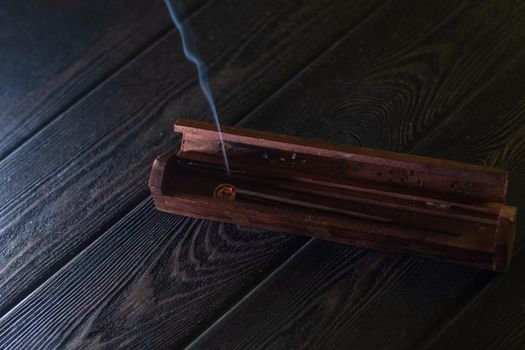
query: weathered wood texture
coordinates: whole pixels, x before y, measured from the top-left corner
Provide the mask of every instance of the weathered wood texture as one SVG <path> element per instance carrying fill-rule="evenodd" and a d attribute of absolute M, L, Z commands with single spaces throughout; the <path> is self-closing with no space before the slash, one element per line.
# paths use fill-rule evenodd
<path fill-rule="evenodd" d="M 518 266 L 508 273 L 499 275 L 475 298 L 467 303 L 466 307 L 459 312 L 448 324 L 430 340 L 425 349 L 514 349 L 525 349 L 525 273 L 523 268 L 525 264 L 525 255 L 523 250 L 515 258 Z"/>
<path fill-rule="evenodd" d="M 8 1 L 2 2 L 0 13 L 0 78 L 0 160 L 6 156 L 18 146 L 86 95 L 92 89 L 117 71 L 131 59 L 160 36 L 174 29 L 162 1 L 135 0 L 101 1 Z M 207 0 L 183 0 L 178 2 L 181 16 L 185 17 L 203 5 Z"/>
<path fill-rule="evenodd" d="M 487 281 L 478 273 L 468 268 L 414 258 L 403 257 L 356 248 L 347 247 L 329 242 L 313 239 L 291 259 L 190 345 L 190 349 L 244 349 L 248 347 L 258 349 L 272 348 L 381 349 L 405 349 L 416 348 L 419 341 L 445 317 L 453 312 Z M 439 288 L 439 282 L 443 282 L 446 287 Z"/>
<path fill-rule="evenodd" d="M 250 230 L 162 213 L 154 210 L 152 200 L 144 201 L 93 243 L 15 308 L 0 323 L 1 343 L 3 348 L 117 348 L 174 348 L 189 342 L 203 326 L 207 325 L 239 298 L 239 292 L 252 287 L 297 247 L 297 242 L 289 244 L 290 238 L 280 234 Z M 274 257 L 272 261 L 267 260 L 269 255 Z"/>
<path fill-rule="evenodd" d="M 262 106 L 240 125 L 306 137 L 322 137 L 334 141 L 351 140 L 358 145 L 405 151 L 415 151 L 419 154 L 510 168 L 510 204 L 525 206 L 524 157 L 525 115 L 522 77 L 525 73 L 521 63 L 525 58 L 522 37 L 524 5 L 503 4 L 487 3 L 481 8 L 474 4 L 449 8 L 449 15 L 439 18 L 439 8 L 428 6 L 428 18 L 418 14 L 419 23 L 430 23 L 435 19 L 440 25 L 430 32 L 416 31 L 419 40 L 404 40 L 384 23 L 400 21 L 393 14 L 364 27 L 339 45 L 321 62 L 313 66 Z M 417 348 L 485 285 L 492 278 L 491 274 L 416 259 L 356 251 L 341 251 L 325 242 L 313 241 L 192 344 L 196 348 L 242 348 L 254 344 L 301 348 L 308 345 L 335 348 L 388 349 Z M 352 51 L 355 42 L 378 27 L 384 28 L 377 33 L 386 37 L 385 42 L 367 39 L 368 51 Z M 520 338 L 515 329 L 520 329 L 519 318 L 497 331 L 518 343 Z M 390 35 L 396 38 L 400 47 L 387 56 L 374 57 L 370 52 L 382 52 L 382 46 L 394 39 Z M 284 295 L 274 296 L 274 291 L 286 290 L 289 296 L 283 303 Z M 497 327 L 485 316 L 487 327 Z M 447 86 L 459 88 L 450 95 Z M 490 299 L 496 310 L 498 301 L 495 297 Z M 501 103 L 493 103 L 496 96 L 501 96 Z M 523 242 L 522 228 L 517 241 Z M 511 271 L 523 269 L 519 263 Z M 452 349 L 455 343 L 443 341 Z M 470 334 L 482 335 L 472 328 Z M 465 47 L 473 48 L 466 56 Z M 410 24 L 418 22 L 404 17 Z M 304 102 L 290 105 L 291 100 Z"/>
<path fill-rule="evenodd" d="M 27 295 L 62 267 L 71 258 L 87 247 L 132 207 L 148 196 L 147 177 L 154 157 L 168 147 L 177 146 L 170 129 L 175 115 L 202 118 L 207 115 L 207 107 L 196 82 L 194 67 L 183 58 L 177 33 L 172 32 L 131 62 L 8 157 L 1 164 L 5 181 L 0 182 L 2 242 L 1 299 L 4 313 L 14 305 L 36 308 L 44 294 L 32 293 L 37 299 L 24 299 Z M 361 25 L 382 8 L 379 2 L 354 3 L 323 1 L 250 1 L 231 0 L 212 2 L 190 19 L 189 24 L 198 38 L 201 55 L 209 65 L 214 90 L 220 92 L 217 98 L 225 122 L 239 119 L 254 108 L 333 44 L 341 35 Z M 229 304 L 213 303 L 204 307 L 192 306 L 174 296 L 158 304 L 159 311 L 169 304 L 186 312 L 171 316 L 189 320 L 179 327 L 201 327 L 190 320 L 222 310 Z M 129 326 L 138 334 L 162 337 L 154 332 L 161 323 L 168 326 L 173 337 L 169 343 L 180 343 L 183 331 L 168 317 L 158 319 L 147 327 L 141 321 Z M 28 347 L 38 343 L 44 335 L 52 339 L 51 323 L 46 322 L 46 314 L 35 313 L 32 323 L 35 336 L 26 338 Z M 84 319 L 90 336 L 103 339 L 120 338 L 118 331 L 105 333 L 106 327 L 95 326 L 100 320 L 92 313 L 93 319 Z M 17 328 L 7 327 L 17 318 L 25 319 L 30 314 L 17 314 L 13 309 L 1 319 L 7 333 L 16 334 Z M 61 324 L 62 332 L 70 333 L 80 320 L 73 316 L 72 321 Z M 265 264 L 270 267 L 284 259 L 269 252 Z M 76 285 L 66 283 L 60 288 L 70 288 L 74 294 L 81 293 Z M 231 271 L 232 276 L 241 280 L 249 277 L 239 271 Z M 132 285 L 124 284 L 118 286 L 119 292 L 128 293 Z M 95 298 L 95 302 L 103 309 L 110 300 Z M 245 284 L 239 283 L 237 293 L 251 289 Z M 54 289 L 49 280 L 40 290 Z M 301 241 L 293 241 L 287 248 L 293 250 Z M 142 257 L 127 255 L 119 258 L 134 260 Z M 73 298 L 68 308 L 74 310 L 76 306 Z M 108 243 L 114 238 L 110 235 L 102 239 Z M 88 281 L 91 285 L 101 287 L 98 281 Z M 236 261 L 236 254 L 231 252 L 231 262 Z M 4 332 L 2 339 L 14 339 Z M 122 321 L 117 317 L 112 323 L 118 325 Z M 22 162 L 29 154 L 32 162 Z M 146 220 L 141 212 L 137 221 Z M 253 270 L 246 263 L 247 275 Z M 151 206 L 149 215 L 154 215 L 155 209 Z M 263 269 L 263 273 L 269 273 L 270 268 Z"/>
<path fill-rule="evenodd" d="M 0 348 L 15 344 L 20 348 L 81 346 L 165 348 L 185 345 L 215 320 L 220 320 L 193 344 L 210 348 L 249 348 L 270 343 L 285 348 L 322 342 L 340 348 L 352 343 L 361 348 L 417 348 L 492 278 L 492 274 L 420 259 L 393 256 L 313 241 L 268 278 L 268 274 L 306 241 L 301 238 L 275 234 L 214 231 L 215 226 L 157 213 L 147 198 L 146 178 L 154 156 L 177 144 L 168 128 L 176 117 L 202 118 L 208 111 L 195 81 L 194 69 L 182 56 L 177 36 L 173 31 L 119 71 L 1 162 L 0 200 L 1 290 Z M 250 112 L 242 126 L 377 148 L 415 152 L 431 156 L 503 166 L 510 169 L 510 204 L 523 206 L 525 183 L 523 156 L 524 104 L 523 87 L 523 4 L 510 1 L 351 2 L 347 1 L 255 1 L 228 0 L 211 2 L 189 20 L 205 61 L 209 64 L 212 82 L 224 123 L 234 123 Z M 290 291 L 265 302 L 255 297 L 270 286 Z M 237 316 L 244 324 L 227 322 Z M 298 296 L 288 305 L 278 302 Z M 285 332 L 267 334 L 274 327 Z M 248 292 L 267 276 L 258 289 Z M 138 202 L 140 206 L 122 218 Z M 220 318 L 234 304 L 232 311 Z"/>

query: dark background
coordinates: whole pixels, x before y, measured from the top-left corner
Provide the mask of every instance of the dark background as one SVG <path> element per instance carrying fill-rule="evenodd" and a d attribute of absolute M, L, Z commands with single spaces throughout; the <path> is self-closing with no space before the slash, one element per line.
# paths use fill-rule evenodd
<path fill-rule="evenodd" d="M 161 0 L 93 1 L 38 0 L 25 2 L 5 1 L 0 2 L 0 284 L 0 348 L 178 348 L 186 346 L 209 349 L 286 348 L 397 349 L 525 349 L 525 259 L 522 209 L 518 223 L 517 251 L 509 273 L 497 274 L 420 258 L 378 252 L 285 234 L 246 229 L 156 212 L 147 187 L 148 174 L 154 157 L 179 146 L 170 126 L 178 117 L 210 121 L 208 108 L 197 83 L 195 67 L 182 55 L 179 37 Z M 307 137 L 506 168 L 510 171 L 509 204 L 525 208 L 525 3 L 515 0 L 458 1 L 236 0 L 187 0 L 177 3 L 179 14 L 192 29 L 199 52 L 208 67 L 222 123 Z"/>

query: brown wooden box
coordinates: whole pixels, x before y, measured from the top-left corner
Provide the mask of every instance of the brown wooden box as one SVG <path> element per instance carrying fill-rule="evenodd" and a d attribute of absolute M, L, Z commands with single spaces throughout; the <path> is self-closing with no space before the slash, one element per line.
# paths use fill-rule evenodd
<path fill-rule="evenodd" d="M 174 129 L 183 135 L 180 149 L 162 155 L 154 161 L 149 184 L 156 206 L 159 210 L 182 215 L 304 235 L 375 249 L 404 252 L 451 261 L 491 270 L 506 270 L 510 262 L 515 233 L 516 208 L 504 205 L 507 188 L 507 176 L 506 171 L 455 162 L 344 145 L 340 145 L 257 131 L 223 126 L 222 134 L 231 170 L 230 177 L 225 172 L 219 135 L 214 124 L 179 119 Z"/>

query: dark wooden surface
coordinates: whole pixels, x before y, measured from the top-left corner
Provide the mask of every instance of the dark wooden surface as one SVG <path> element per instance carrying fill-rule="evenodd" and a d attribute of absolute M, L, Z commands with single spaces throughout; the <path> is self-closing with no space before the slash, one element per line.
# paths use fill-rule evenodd
<path fill-rule="evenodd" d="M 93 89 L 114 74 L 138 54 L 168 32 L 174 30 L 162 1 L 121 0 L 108 2 L 99 0 L 86 2 L 74 1 L 45 1 L 12 2 L 6 1 L 1 4 L 0 41 L 0 74 L 2 81 L 0 88 L 0 108 L 1 112 L 0 127 L 0 158 L 4 158 L 15 149 L 89 93 Z M 185 18 L 204 4 L 206 0 L 186 0 L 179 9 L 181 17 Z"/>
<path fill-rule="evenodd" d="M 148 172 L 155 156 L 178 145 L 170 124 L 178 117 L 209 120 L 206 104 L 198 87 L 194 67 L 183 58 L 177 32 L 171 27 L 162 1 L 72 2 L 43 0 L 21 4 L 1 3 L 0 98 L 0 348 L 181 348 L 359 348 L 522 348 L 524 344 L 524 251 L 519 251 L 509 273 L 500 275 L 424 259 L 381 253 L 278 233 L 264 232 L 168 215 L 155 211 L 147 187 Z M 519 1 L 368 1 L 186 0 L 184 16 L 195 34 L 198 49 L 209 67 L 211 81 L 223 122 L 263 130 L 509 168 L 510 176 L 509 204 L 525 208 L 525 4 Z M 523 245 L 523 209 L 518 217 L 518 250 Z"/>

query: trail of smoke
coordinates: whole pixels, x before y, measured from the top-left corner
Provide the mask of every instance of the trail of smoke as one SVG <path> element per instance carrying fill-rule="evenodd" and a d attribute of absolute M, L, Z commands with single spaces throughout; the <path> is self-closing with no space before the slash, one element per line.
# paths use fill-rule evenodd
<path fill-rule="evenodd" d="M 187 59 L 195 64 L 198 73 L 199 83 L 209 105 L 219 135 L 220 145 L 225 167 L 228 177 L 230 176 L 230 170 L 222 133 L 218 114 L 214 99 L 209 84 L 208 76 L 206 67 L 203 61 L 199 58 L 197 54 L 190 44 L 190 37 L 189 32 L 185 24 L 178 19 L 172 1 L 168 0 L 164 0 L 170 15 L 181 37 L 182 45 L 184 53 Z"/>

